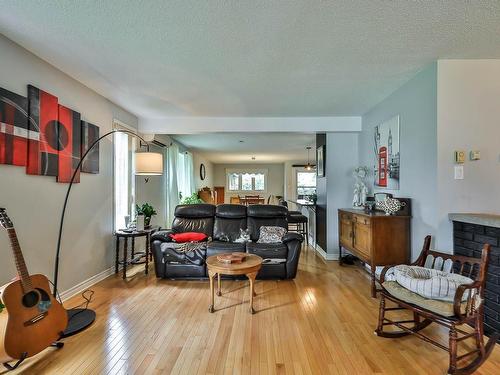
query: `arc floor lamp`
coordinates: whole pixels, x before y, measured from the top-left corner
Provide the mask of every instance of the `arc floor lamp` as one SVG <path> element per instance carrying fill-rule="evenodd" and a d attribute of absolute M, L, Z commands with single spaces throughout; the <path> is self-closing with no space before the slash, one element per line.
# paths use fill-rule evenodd
<path fill-rule="evenodd" d="M 135 163 L 135 174 L 148 176 L 155 175 L 163 175 L 163 161 L 162 154 L 158 153 L 150 152 L 148 143 L 139 135 L 131 131 L 123 129 L 115 129 L 103 135 L 96 140 L 82 156 L 72 176 L 66 193 L 60 221 L 54 271 L 54 284 L 53 293 L 56 298 L 57 294 L 58 278 L 62 236 L 66 209 L 70 193 L 77 173 L 80 169 L 84 160 L 96 145 L 103 139 L 114 133 L 126 133 L 134 137 L 138 138 L 146 144 L 147 152 L 136 152 Z M 76 308 L 67 310 L 68 318 L 68 325 L 62 336 L 64 337 L 71 336 L 81 331 L 91 325 L 94 321 L 96 317 L 95 311 L 87 308 Z"/>

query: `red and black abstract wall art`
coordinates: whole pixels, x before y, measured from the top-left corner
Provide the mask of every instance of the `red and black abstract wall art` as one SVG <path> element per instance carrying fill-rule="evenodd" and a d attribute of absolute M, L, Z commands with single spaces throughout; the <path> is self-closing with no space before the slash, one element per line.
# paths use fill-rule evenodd
<path fill-rule="evenodd" d="M 82 121 L 81 124 L 82 129 L 81 148 L 81 155 L 83 156 L 99 137 L 99 127 L 86 121 Z M 81 171 L 86 173 L 99 174 L 99 144 L 96 144 L 89 153 L 84 161 L 82 165 Z"/>
<path fill-rule="evenodd" d="M 7 164 L 19 166 L 25 166 L 27 162 L 28 136 L 28 102 L 26 98 L 1 88 L 0 89 L 0 164 Z"/>
<path fill-rule="evenodd" d="M 58 182 L 70 182 L 73 174 L 80 161 L 83 154 L 99 137 L 99 127 L 81 120 L 81 114 L 58 103 L 58 98 L 36 87 L 29 85 L 27 98 L 0 88 L 0 164 L 9 164 L 19 166 L 25 166 L 27 174 L 35 175 L 54 176 Z M 80 172 L 99 174 L 99 149 L 97 144 L 88 155 L 80 170 L 75 176 L 75 183 L 80 181 Z"/>
<path fill-rule="evenodd" d="M 29 85 L 28 88 L 29 112 L 29 122 L 28 126 L 30 137 L 28 148 L 27 173 L 29 174 L 53 176 L 57 177 L 58 173 L 58 129 L 59 125 L 58 120 L 58 98 L 33 86 Z"/>
<path fill-rule="evenodd" d="M 80 160 L 81 142 L 81 118 L 80 113 L 74 111 L 64 106 L 59 105 L 59 126 L 58 131 L 59 161 L 58 165 L 59 167 L 57 179 L 58 182 L 70 182 L 73 174 Z M 75 177 L 75 182 L 79 182 L 79 171 Z"/>

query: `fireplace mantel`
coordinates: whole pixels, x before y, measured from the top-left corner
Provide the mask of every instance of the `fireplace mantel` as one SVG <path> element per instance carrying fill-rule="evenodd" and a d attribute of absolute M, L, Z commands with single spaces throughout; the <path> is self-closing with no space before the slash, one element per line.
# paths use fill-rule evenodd
<path fill-rule="evenodd" d="M 480 225 L 484 226 L 500 228 L 500 215 L 491 214 L 471 213 L 449 213 L 449 220 L 454 221 L 465 223 Z"/>

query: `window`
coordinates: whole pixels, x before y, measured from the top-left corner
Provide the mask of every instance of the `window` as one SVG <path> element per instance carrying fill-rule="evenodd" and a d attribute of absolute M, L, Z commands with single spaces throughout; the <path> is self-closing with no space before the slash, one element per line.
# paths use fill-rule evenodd
<path fill-rule="evenodd" d="M 226 171 L 227 179 L 227 190 L 234 192 L 263 192 L 266 190 L 267 176 L 267 170 L 246 170 L 244 171 Z"/>
<path fill-rule="evenodd" d="M 316 194 L 316 172 L 305 172 L 299 171 L 301 172 L 297 172 L 297 199 L 304 199 L 315 194 Z"/>
<path fill-rule="evenodd" d="M 135 138 L 125 133 L 114 133 L 114 198 L 114 230 L 121 229 L 126 227 L 126 222 L 125 218 L 128 216 L 131 222 L 135 214 L 135 190 L 134 165 Z M 113 128 L 130 130 L 129 128 L 121 125 L 115 124 Z"/>

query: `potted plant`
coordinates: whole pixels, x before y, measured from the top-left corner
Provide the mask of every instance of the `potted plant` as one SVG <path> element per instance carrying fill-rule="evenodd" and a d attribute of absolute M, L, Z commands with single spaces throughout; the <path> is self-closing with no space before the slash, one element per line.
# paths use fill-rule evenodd
<path fill-rule="evenodd" d="M 201 199 L 199 197 L 197 193 L 193 193 L 191 196 L 187 197 L 186 197 L 179 203 L 184 204 L 201 204 L 205 202 Z"/>
<path fill-rule="evenodd" d="M 141 215 L 144 216 L 144 227 L 149 229 L 150 225 L 152 216 L 157 215 L 157 213 L 153 206 L 148 203 L 144 203 L 142 206 L 136 205 L 136 211 L 137 215 Z"/>

